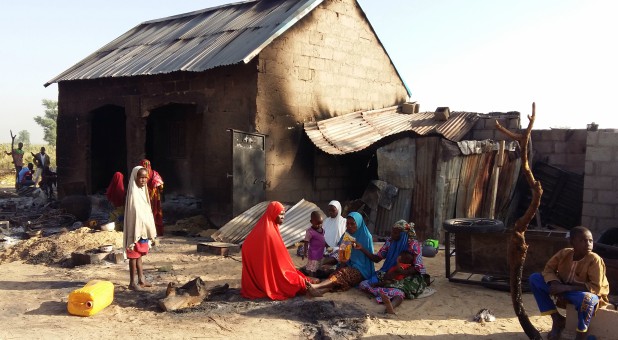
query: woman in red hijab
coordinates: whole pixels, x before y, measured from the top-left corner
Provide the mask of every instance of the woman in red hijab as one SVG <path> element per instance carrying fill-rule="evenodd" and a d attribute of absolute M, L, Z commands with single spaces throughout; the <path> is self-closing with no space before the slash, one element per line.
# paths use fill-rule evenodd
<path fill-rule="evenodd" d="M 115 222 L 115 229 L 121 231 L 123 230 L 125 199 L 126 194 L 125 190 L 124 181 L 124 175 L 120 172 L 116 172 L 113 177 L 108 187 L 106 192 L 106 196 L 108 200 L 112 205 L 114 209 L 110 214 L 108 222 Z"/>
<path fill-rule="evenodd" d="M 245 240 L 242 246 L 242 260 L 241 295 L 246 298 L 252 299 L 268 297 L 273 300 L 284 300 L 308 292 L 312 295 L 314 291 L 311 287 L 306 276 L 296 269 L 282 239 L 278 226 L 283 223 L 285 208 L 280 202 L 274 201 L 269 203 L 265 213 L 256 224 Z"/>
<path fill-rule="evenodd" d="M 164 235 L 163 214 L 161 200 L 161 193 L 163 189 L 163 185 L 164 183 L 162 178 L 157 171 L 152 169 L 150 161 L 146 159 L 143 159 L 140 165 L 147 169 L 148 173 L 148 179 L 147 184 L 150 201 L 156 227 L 157 235 L 162 236 Z"/>

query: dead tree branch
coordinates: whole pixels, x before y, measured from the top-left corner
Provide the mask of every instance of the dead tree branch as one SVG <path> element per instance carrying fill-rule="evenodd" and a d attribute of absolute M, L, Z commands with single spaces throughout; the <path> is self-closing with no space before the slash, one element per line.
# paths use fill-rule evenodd
<path fill-rule="evenodd" d="M 12 134 L 12 130 L 10 130 L 11 142 L 11 147 L 10 152 L 13 153 L 14 151 L 14 142 L 16 137 L 17 136 Z"/>
<path fill-rule="evenodd" d="M 523 269 L 526 257 L 528 246 L 525 241 L 525 233 L 530 222 L 538 209 L 543 191 L 541 183 L 535 179 L 530 168 L 528 156 L 528 146 L 533 125 L 535 118 L 535 102 L 532 105 L 532 114 L 528 116 L 529 123 L 527 128 L 523 134 L 514 133 L 508 130 L 496 122 L 497 129 L 513 139 L 519 142 L 522 152 L 522 170 L 527 182 L 531 189 L 532 193 L 532 199 L 523 216 L 515 221 L 511 238 L 508 248 L 508 255 L 510 270 L 510 285 L 511 297 L 514 310 L 523 329 L 527 336 L 531 339 L 542 339 L 539 332 L 531 322 L 524 308 L 522 298 L 522 283 Z"/>

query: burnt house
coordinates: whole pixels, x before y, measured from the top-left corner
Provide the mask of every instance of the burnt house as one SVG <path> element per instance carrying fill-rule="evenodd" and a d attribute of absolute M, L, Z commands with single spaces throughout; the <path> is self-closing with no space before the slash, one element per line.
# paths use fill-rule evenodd
<path fill-rule="evenodd" d="M 57 131 L 59 194 L 68 195 L 73 183 L 81 184 L 89 194 L 105 189 L 115 170 L 126 173 L 143 158 L 148 158 L 165 179 L 166 192 L 191 195 L 202 199 L 205 212 L 216 222 L 221 222 L 263 200 L 275 199 L 286 202 L 294 202 L 302 198 L 323 202 L 333 198 L 343 199 L 349 196 L 345 189 L 358 182 L 362 188 L 366 181 L 366 155 L 327 158 L 338 179 L 324 186 L 316 181 L 316 150 L 304 131 L 304 123 L 318 121 L 356 111 L 378 109 L 404 103 L 410 93 L 356 0 L 254 0 L 216 7 L 141 23 L 44 84 L 59 83 L 59 111 Z"/>

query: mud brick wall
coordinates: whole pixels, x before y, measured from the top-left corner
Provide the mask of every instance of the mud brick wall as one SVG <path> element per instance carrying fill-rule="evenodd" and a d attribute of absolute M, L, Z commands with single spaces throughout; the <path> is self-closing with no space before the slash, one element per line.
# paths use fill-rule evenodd
<path fill-rule="evenodd" d="M 547 130 L 533 130 L 531 135 L 532 145 L 534 152 L 533 161 L 541 161 L 565 170 L 579 174 L 584 174 L 586 155 L 586 147 L 587 131 L 584 129 L 551 129 Z"/>
<path fill-rule="evenodd" d="M 347 183 L 347 178 L 351 175 L 351 171 L 345 167 L 339 166 L 342 156 L 333 156 L 320 152 L 315 158 L 315 181 L 314 185 L 315 189 L 315 203 L 326 212 L 327 204 L 332 200 L 337 200 L 341 202 L 346 198 L 346 193 L 345 186 Z"/>
<path fill-rule="evenodd" d="M 145 154 L 147 118 L 152 111 L 172 103 L 185 104 L 193 107 L 199 119 L 188 123 L 199 129 L 199 133 L 187 134 L 189 149 L 198 156 L 187 159 L 182 171 L 162 173 L 167 184 L 172 182 L 173 177 L 177 177 L 178 187 L 167 185 L 167 193 L 178 192 L 203 197 L 206 211 L 215 214 L 230 211 L 230 179 L 225 176 L 230 170 L 231 157 L 229 128 L 246 131 L 255 131 L 255 102 L 257 77 L 255 60 L 248 64 L 221 67 L 201 73 L 185 72 L 175 72 L 163 75 L 99 79 L 59 82 L 58 150 L 58 167 L 59 183 L 82 182 L 90 194 L 93 190 L 90 176 L 92 160 L 91 147 L 93 130 L 97 128 L 92 121 L 93 111 L 110 106 L 120 107 L 126 119 L 126 156 L 114 149 L 108 152 L 118 152 L 118 157 L 126 157 L 127 169 L 118 169 L 126 174 Z M 61 186 L 58 193 L 65 193 Z"/>
<path fill-rule="evenodd" d="M 339 156 L 329 155 L 316 149 L 314 172 L 314 179 L 313 188 L 315 195 L 314 201 L 320 208 L 326 212 L 327 205 L 332 200 L 339 200 L 344 210 L 347 202 L 361 197 L 369 180 L 375 176 L 373 167 L 368 167 L 367 164 L 374 164 L 375 158 L 372 158 L 373 149 L 362 152 Z"/>
<path fill-rule="evenodd" d="M 599 238 L 600 234 L 608 228 L 618 227 L 618 133 L 615 129 L 614 131 L 600 131 L 587 133 L 587 149 L 585 161 L 584 192 L 583 198 L 582 221 L 582 225 L 589 227 L 592 230 L 595 240 Z"/>
<path fill-rule="evenodd" d="M 314 147 L 305 135 L 303 128 L 304 122 L 324 119 L 356 111 L 383 108 L 404 102 L 408 95 L 405 87 L 389 58 L 356 2 L 352 0 L 326 0 L 284 34 L 276 39 L 260 53 L 258 68 L 257 118 L 256 123 L 258 131 L 267 135 L 266 175 L 269 182 L 267 198 L 285 201 L 296 201 L 303 197 L 310 200 L 334 199 L 339 195 L 321 192 L 324 179 L 314 180 L 310 173 L 320 171 L 313 169 Z"/>

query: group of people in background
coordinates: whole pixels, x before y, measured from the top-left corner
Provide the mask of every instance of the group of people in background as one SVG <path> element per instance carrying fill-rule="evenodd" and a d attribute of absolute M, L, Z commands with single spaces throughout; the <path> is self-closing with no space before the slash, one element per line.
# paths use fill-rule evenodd
<path fill-rule="evenodd" d="M 45 147 L 41 147 L 39 153 L 30 152 L 33 158 L 33 162 L 29 163 L 24 167 L 24 156 L 23 143 L 19 142 L 17 147 L 9 152 L 5 151 L 5 154 L 12 156 L 12 162 L 15 166 L 16 176 L 15 188 L 18 189 L 25 187 L 35 186 L 38 184 L 45 192 L 48 198 L 52 198 L 53 194 L 53 189 L 56 184 L 56 173 L 51 170 L 51 161 L 50 157 L 46 152 Z"/>
<path fill-rule="evenodd" d="M 280 234 L 279 227 L 284 222 L 285 208 L 281 203 L 274 201 L 269 204 L 265 212 L 243 243 L 242 256 L 241 295 L 247 298 L 269 298 L 275 300 L 284 300 L 303 293 L 316 298 L 328 292 L 344 291 L 356 287 L 375 296 L 378 303 L 384 303 L 386 313 L 394 313 L 394 309 L 401 304 L 404 298 L 413 299 L 419 296 L 424 290 L 427 283 L 420 245 L 417 241 L 413 223 L 402 220 L 395 223 L 390 236 L 378 252 L 374 253 L 373 238 L 361 214 L 357 212 L 349 212 L 345 219 L 341 214 L 341 204 L 337 201 L 330 201 L 325 219 L 320 211 L 313 211 L 309 219 L 311 226 L 307 229 L 301 256 L 308 258 L 305 268 L 296 268 Z M 332 272 L 322 281 L 315 276 L 319 270 L 328 271 Z M 376 272 L 374 264 L 384 260 L 384 265 Z"/>
<path fill-rule="evenodd" d="M 116 229 L 123 231 L 123 246 L 126 256 L 129 260 L 130 277 L 129 290 L 141 290 L 152 285 L 144 278 L 142 257 L 148 254 L 154 240 L 164 234 L 163 216 L 161 199 L 164 182 L 159 173 L 153 169 L 149 160 L 143 159 L 138 166 L 133 167 L 125 192 L 124 176 L 120 171 L 114 174 L 105 195 L 114 208 L 110 216 L 110 222 L 116 223 Z"/>

